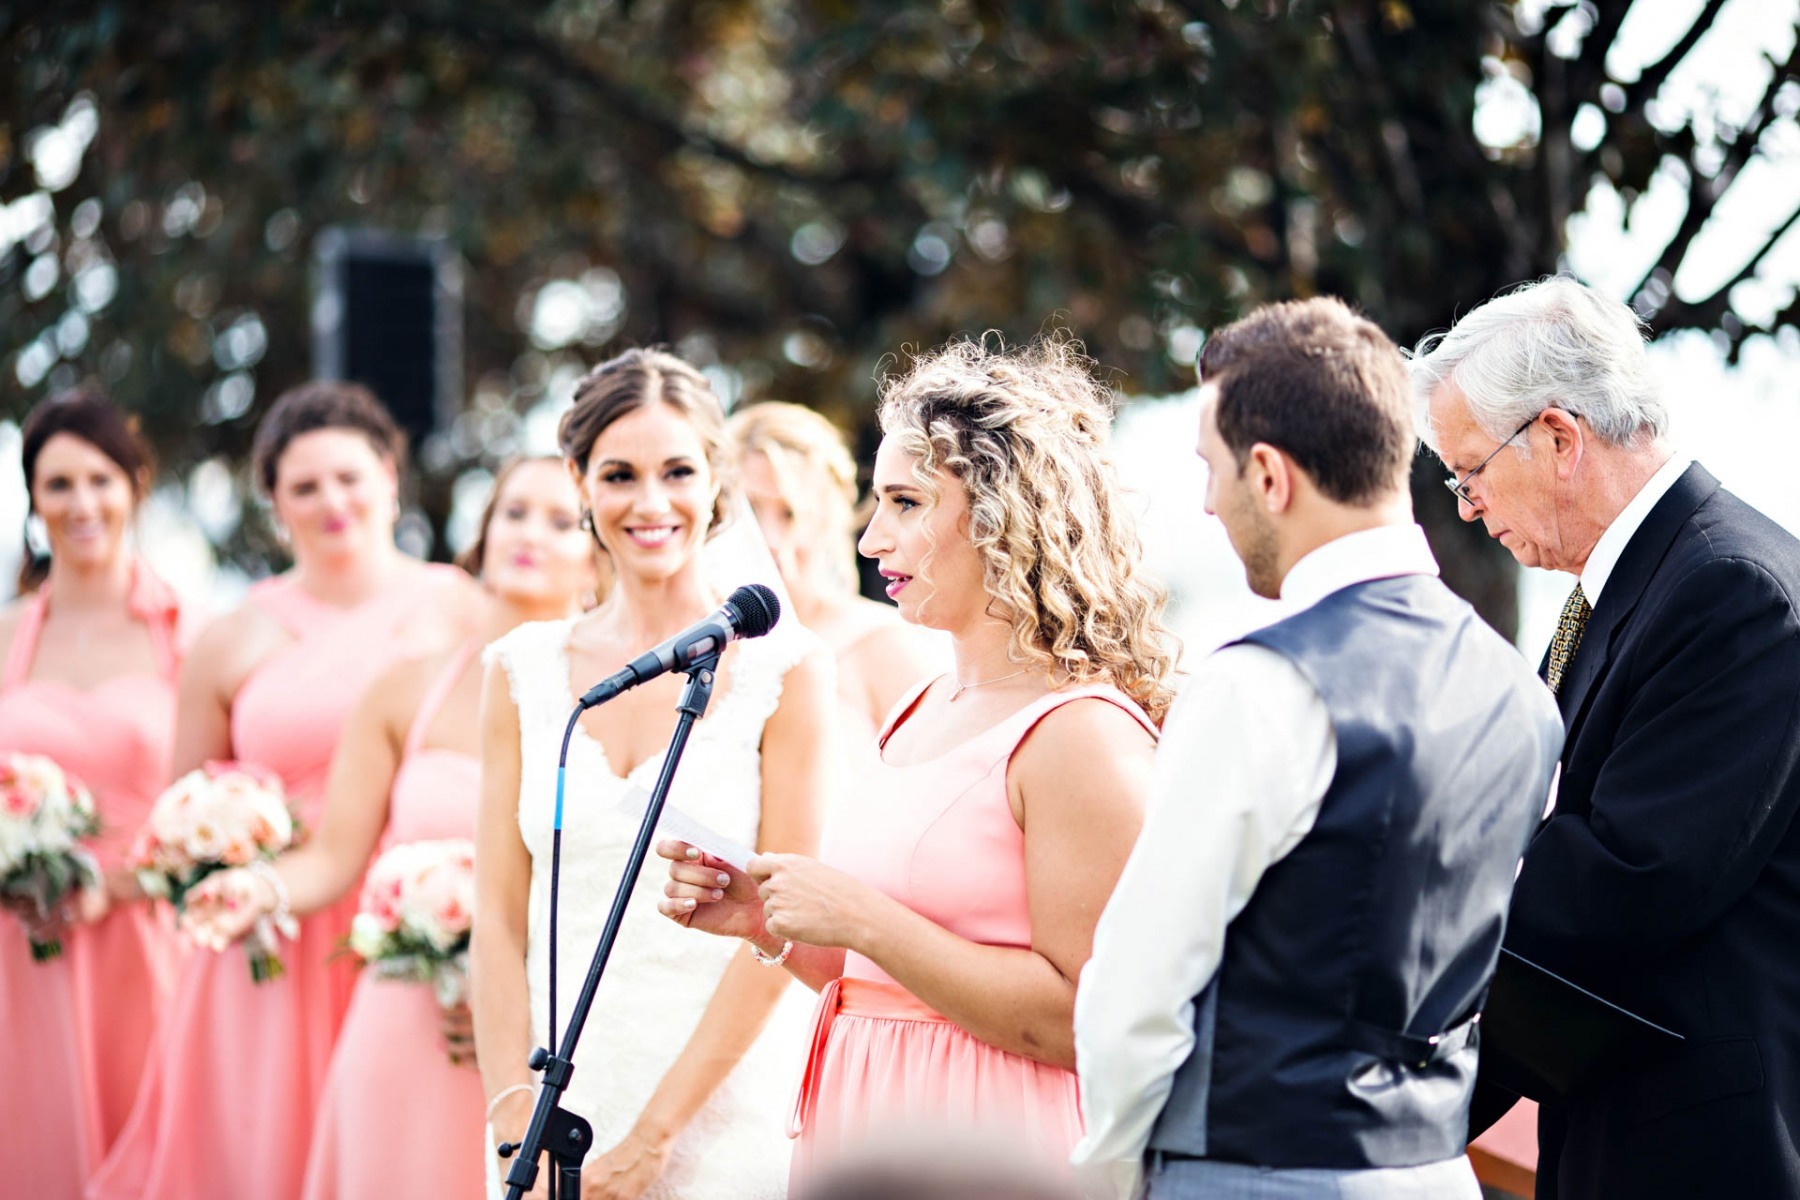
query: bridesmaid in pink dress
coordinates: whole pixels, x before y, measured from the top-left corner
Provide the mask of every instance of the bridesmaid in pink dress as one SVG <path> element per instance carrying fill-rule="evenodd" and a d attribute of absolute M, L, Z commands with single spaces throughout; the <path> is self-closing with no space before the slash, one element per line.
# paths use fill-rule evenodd
<path fill-rule="evenodd" d="M 951 634 L 956 672 L 916 687 L 891 713 L 878 741 L 879 761 L 831 813 L 821 862 L 795 855 L 758 855 L 746 876 L 673 840 L 657 848 L 672 863 L 662 912 L 704 930 L 739 936 L 821 993 L 812 1048 L 793 1116 L 796 1184 L 874 1137 L 922 1127 L 1003 1137 L 1061 1165 L 1080 1135 L 1071 1022 L 1077 977 L 1091 950 L 1093 927 L 1135 840 L 1173 661 L 1161 643 L 1161 592 L 1139 573 L 1137 534 L 1103 454 L 1110 395 L 1068 343 L 1053 339 L 1012 353 L 964 341 L 921 360 L 885 390 L 874 479 L 877 508 L 859 548 L 878 562 L 904 618 Z"/>
<path fill-rule="evenodd" d="M 0 750 L 50 757 L 92 791 L 103 830 L 91 843 L 105 882 L 52 917 L 65 954 L 45 964 L 31 961 L 25 926 L 0 914 L 0 1103 L 0 1155 L 9 1194 L 75 1198 L 123 1124 L 173 983 L 180 945 L 143 902 L 123 858 L 131 836 L 167 779 L 174 721 L 178 605 L 173 594 L 126 547 L 126 529 L 151 476 L 148 452 L 122 412 L 98 395 L 79 394 L 42 403 L 25 421 L 22 460 L 33 512 L 43 523 L 51 553 L 48 577 L 40 582 L 22 572 L 22 588 L 39 582 L 36 592 L 0 613 Z"/>
<path fill-rule="evenodd" d="M 303 827 L 318 827 L 326 772 L 356 697 L 388 664 L 409 653 L 427 653 L 462 640 L 476 628 L 478 592 L 460 570 L 408 560 L 392 543 L 402 440 L 390 417 L 364 388 L 343 384 L 309 384 L 279 397 L 259 428 L 254 450 L 256 472 L 295 555 L 293 571 L 255 585 L 241 608 L 211 625 L 195 644 L 182 676 L 173 767 L 177 775 L 214 758 L 259 764 L 279 775 Z M 348 962 L 327 962 L 349 927 L 353 898 L 305 918 L 295 939 L 281 946 L 286 975 L 258 985 L 240 952 L 190 954 L 125 1130 L 87 1190 L 92 1200 L 177 1200 L 245 1194 L 289 1200 L 299 1195 L 311 1125 L 334 1040 L 355 980 Z"/>
<path fill-rule="evenodd" d="M 338 901 L 356 885 L 375 853 L 409 841 L 474 837 L 479 777 L 480 647 L 523 622 L 568 618 L 594 599 L 600 571 L 592 541 L 581 527 L 578 494 L 558 457 L 517 461 L 500 472 L 478 535 L 461 564 L 481 579 L 487 596 L 484 633 L 445 653 L 395 663 L 364 693 L 333 764 L 325 813 L 315 836 L 274 866 L 295 915 L 311 914 Z M 380 979 L 365 970 L 359 980 L 333 1055 L 315 1125 L 303 1194 L 310 1200 L 359 1200 L 364 1197 L 430 1196 L 442 1200 L 479 1200 L 484 1192 L 482 1089 L 471 1046 L 466 1004 L 447 1021 L 429 987 Z M 268 877 L 236 869 L 213 875 L 192 893 L 183 923 L 201 944 L 219 948 L 245 935 L 257 918 L 273 912 L 279 899 Z"/>

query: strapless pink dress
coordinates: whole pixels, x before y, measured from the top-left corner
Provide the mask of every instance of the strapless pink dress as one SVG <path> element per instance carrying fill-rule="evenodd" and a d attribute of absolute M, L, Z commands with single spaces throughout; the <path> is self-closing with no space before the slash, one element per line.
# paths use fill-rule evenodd
<path fill-rule="evenodd" d="M 483 1091 L 475 1067 L 450 1065 L 440 1027 L 440 1008 L 429 985 L 379 979 L 366 970 L 358 981 L 333 1057 L 315 1125 L 304 1190 L 305 1200 L 360 1200 L 377 1197 L 431 1197 L 435 1200 L 481 1200 L 485 1193 Z M 421 745 L 433 718 L 480 645 L 474 643 L 457 654 L 426 696 L 411 726 L 393 788 L 381 850 L 414 840 L 474 839 L 480 768 L 478 756 Z"/>
<path fill-rule="evenodd" d="M 354 890 L 342 902 L 300 920 L 298 937 L 280 946 L 286 974 L 270 982 L 253 984 L 242 948 L 190 954 L 180 974 L 173 1006 L 124 1132 L 88 1187 L 89 1200 L 199 1200 L 240 1195 L 293 1200 L 300 1194 L 313 1121 L 334 1042 L 355 983 L 354 967 L 339 951 L 357 902 Z M 253 586 L 248 599 L 283 624 L 294 639 L 261 664 L 240 687 L 231 710 L 232 757 L 270 769 L 280 777 L 302 826 L 318 826 L 327 772 L 349 714 L 365 687 L 395 659 L 402 628 L 427 597 L 411 579 L 347 610 L 321 603 L 284 575 Z M 453 567 L 432 567 L 438 579 L 459 573 Z"/>
<path fill-rule="evenodd" d="M 819 998 L 812 1046 L 788 1133 L 796 1138 L 792 1183 L 799 1186 L 874 1134 L 940 1129 L 993 1132 L 1032 1147 L 1050 1163 L 1063 1164 L 1082 1132 L 1075 1073 L 998 1049 L 976 1038 L 917 1000 L 871 960 L 848 952 L 843 977 L 827 986 Z M 943 755 L 917 765 L 895 766 L 880 758 L 829 816 L 821 860 L 856 876 L 963 938 L 986 945 L 1028 948 L 1031 942 L 1023 832 L 1013 816 L 1005 787 L 1008 763 L 1026 734 L 1052 710 L 1078 699 L 1097 696 L 1129 712 L 1154 736 L 1154 726 L 1125 695 L 1109 687 L 1082 687 L 1049 694 Z M 930 685 L 926 680 L 897 706 L 877 741 L 882 748 Z"/>
<path fill-rule="evenodd" d="M 44 964 L 32 963 L 23 927 L 8 915 L 0 920 L 0 1192 L 49 1198 L 76 1197 L 124 1123 L 149 1055 L 156 1026 L 171 995 L 181 945 L 146 904 L 126 904 L 113 909 L 102 921 L 65 932 L 63 957 Z M 174 723 L 177 603 L 173 593 L 142 565 L 133 567 L 129 612 L 151 632 L 156 671 L 115 677 L 88 691 L 54 680 L 28 679 L 51 598 L 47 587 L 28 600 L 0 671 L 0 750 L 50 757 L 91 790 L 103 830 L 89 845 L 103 868 L 118 866 L 154 798 L 167 782 Z"/>

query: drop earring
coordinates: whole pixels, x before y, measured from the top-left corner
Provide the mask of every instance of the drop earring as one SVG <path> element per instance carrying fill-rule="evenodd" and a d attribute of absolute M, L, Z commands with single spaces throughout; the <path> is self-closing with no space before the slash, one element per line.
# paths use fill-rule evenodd
<path fill-rule="evenodd" d="M 26 516 L 24 528 L 24 545 L 29 555 L 36 560 L 48 557 L 50 553 L 50 546 L 46 524 L 39 514 L 32 512 Z"/>
<path fill-rule="evenodd" d="M 594 525 L 591 510 L 582 508 L 579 523 L 580 528 L 585 531 L 590 533 L 594 532 Z"/>

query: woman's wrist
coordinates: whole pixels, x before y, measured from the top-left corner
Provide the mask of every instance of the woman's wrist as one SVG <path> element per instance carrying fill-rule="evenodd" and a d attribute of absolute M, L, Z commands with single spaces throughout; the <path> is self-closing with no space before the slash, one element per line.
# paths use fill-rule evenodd
<path fill-rule="evenodd" d="M 666 1153 L 687 1122 L 672 1114 L 659 1112 L 652 1108 L 646 1108 L 635 1122 L 630 1135 L 659 1156 Z"/>
<path fill-rule="evenodd" d="M 105 869 L 102 873 L 102 882 L 111 904 L 131 903 L 145 897 L 134 870 L 126 865 Z"/>
<path fill-rule="evenodd" d="M 847 904 L 848 915 L 846 923 L 848 936 L 844 940 L 843 949 L 861 954 L 866 958 L 877 959 L 884 953 L 884 936 L 891 931 L 893 923 L 888 917 L 889 911 L 896 907 L 905 908 L 889 896 L 875 887 L 864 884 L 857 888 Z"/>
<path fill-rule="evenodd" d="M 285 885 L 274 866 L 265 860 L 256 860 L 247 866 L 239 869 L 249 884 L 248 890 L 258 915 L 267 916 L 286 912 L 287 900 Z"/>
<path fill-rule="evenodd" d="M 764 958 L 773 959 L 781 956 L 788 947 L 787 940 L 771 935 L 765 927 L 760 926 L 754 933 L 745 939 Z"/>

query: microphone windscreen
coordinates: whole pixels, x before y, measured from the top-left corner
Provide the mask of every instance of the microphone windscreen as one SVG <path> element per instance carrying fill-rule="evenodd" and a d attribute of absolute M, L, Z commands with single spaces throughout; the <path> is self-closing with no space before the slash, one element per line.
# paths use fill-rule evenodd
<path fill-rule="evenodd" d="M 762 584 L 749 584 L 737 588 L 726 601 L 726 607 L 732 610 L 739 636 L 745 638 L 759 637 L 768 633 L 779 620 L 781 609 L 778 597 L 772 589 Z"/>

